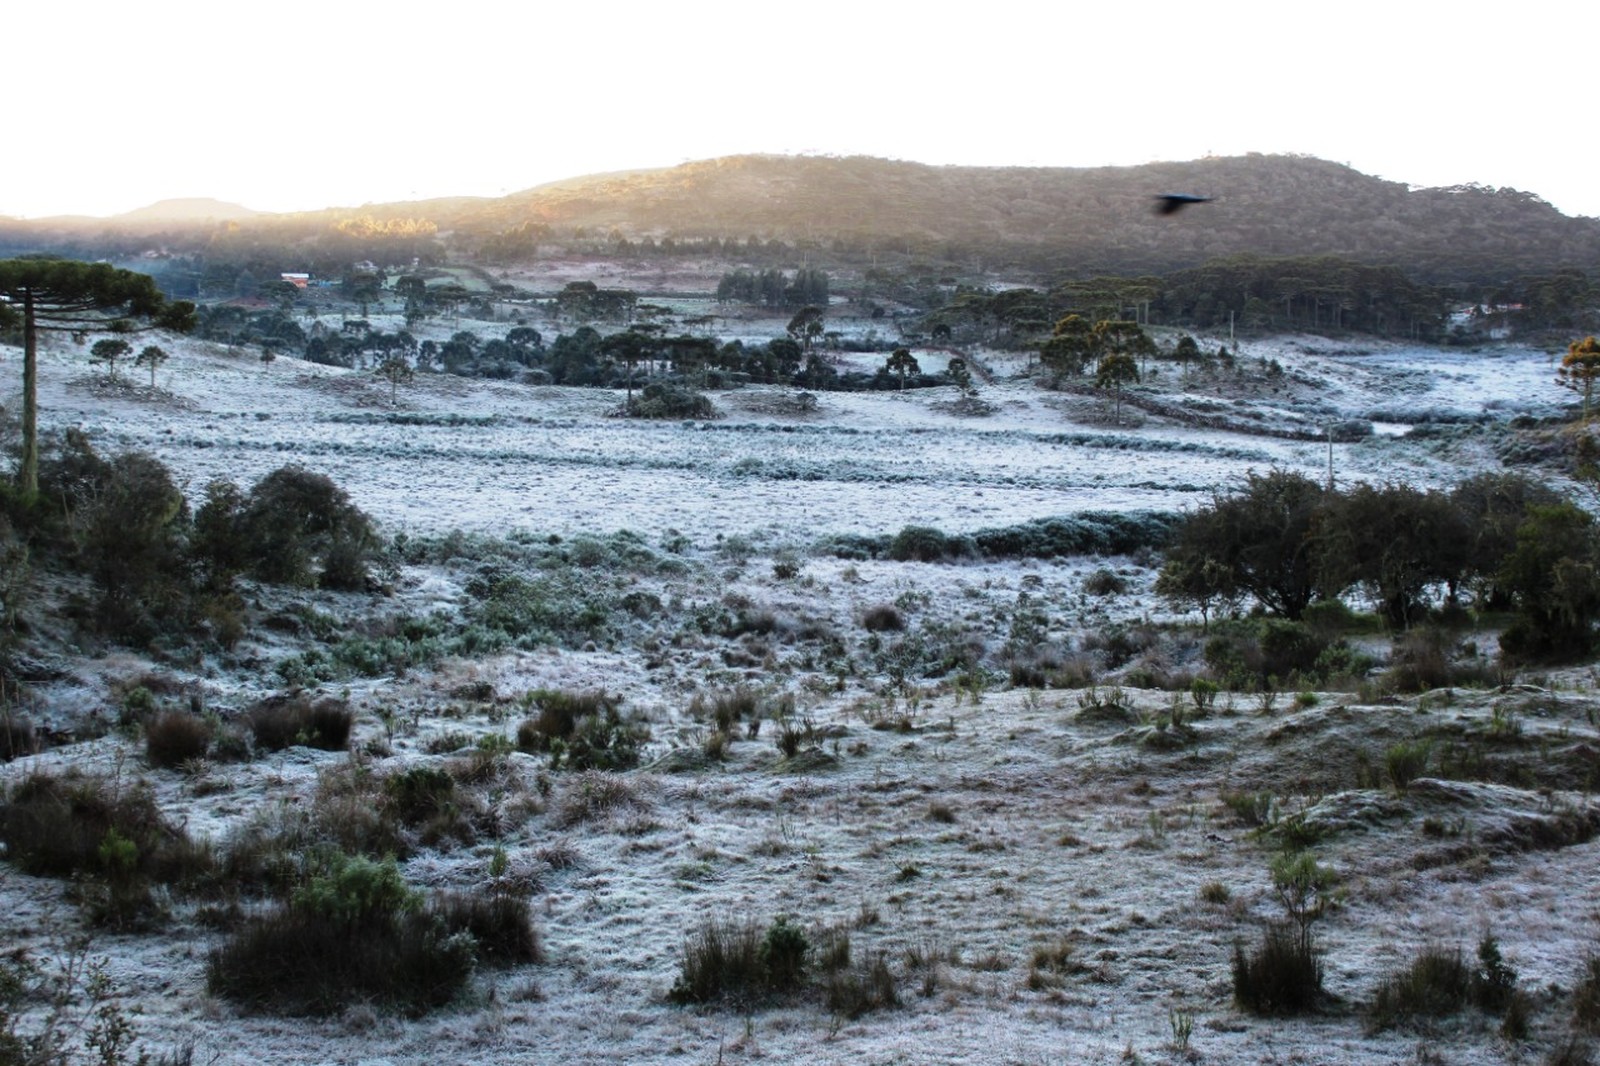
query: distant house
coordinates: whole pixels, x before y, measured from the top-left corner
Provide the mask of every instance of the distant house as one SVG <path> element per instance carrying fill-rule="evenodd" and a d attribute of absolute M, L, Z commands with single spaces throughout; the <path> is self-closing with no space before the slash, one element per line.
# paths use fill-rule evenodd
<path fill-rule="evenodd" d="M 281 280 L 289 283 L 300 289 L 305 289 L 310 283 L 311 277 L 308 273 L 290 272 L 285 272 L 280 274 Z"/>

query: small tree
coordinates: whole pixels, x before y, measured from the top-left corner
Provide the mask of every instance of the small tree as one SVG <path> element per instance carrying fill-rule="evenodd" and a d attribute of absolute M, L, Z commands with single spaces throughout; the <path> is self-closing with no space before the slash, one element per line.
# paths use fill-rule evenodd
<path fill-rule="evenodd" d="M 901 347 L 894 350 L 886 361 L 885 368 L 889 373 L 898 373 L 900 380 L 900 391 L 904 391 L 908 373 L 920 373 L 920 365 L 908 348 Z"/>
<path fill-rule="evenodd" d="M 1178 341 L 1174 350 L 1174 357 L 1179 362 L 1182 373 L 1186 376 L 1188 366 L 1190 362 L 1201 357 L 1201 353 L 1197 343 L 1192 336 L 1185 334 Z"/>
<path fill-rule="evenodd" d="M 90 355 L 92 361 L 103 363 L 107 366 L 109 378 L 112 382 L 116 382 L 116 361 L 132 352 L 132 346 L 122 339 L 107 338 L 98 341 L 92 346 Z"/>
<path fill-rule="evenodd" d="M 972 384 L 972 376 L 966 360 L 958 357 L 954 357 L 949 360 L 946 373 L 952 382 L 959 388 L 963 390 L 970 389 Z"/>
<path fill-rule="evenodd" d="M 399 384 L 412 382 L 414 374 L 410 364 L 403 354 L 396 352 L 388 355 L 376 368 L 377 375 L 387 380 L 391 385 L 391 406 L 397 406 L 397 392 Z"/>
<path fill-rule="evenodd" d="M 1040 362 L 1056 376 L 1079 375 L 1097 352 L 1099 342 L 1090 323 L 1080 315 L 1070 314 L 1056 322 L 1052 335 L 1040 348 Z"/>
<path fill-rule="evenodd" d="M 169 354 L 163 349 L 156 345 L 147 345 L 138 353 L 134 365 L 148 367 L 150 375 L 151 389 L 154 390 L 156 386 L 156 374 L 158 367 L 169 358 Z"/>
<path fill-rule="evenodd" d="M 823 317 L 824 313 L 821 308 L 814 306 L 807 306 L 800 309 L 793 317 L 786 328 L 788 335 L 801 345 L 806 352 L 812 351 L 815 341 L 824 333 Z"/>
<path fill-rule="evenodd" d="M 1137 383 L 1140 379 L 1138 367 L 1132 355 L 1121 353 L 1113 353 L 1103 357 L 1098 364 L 1095 385 L 1103 389 L 1109 388 L 1113 392 L 1115 419 L 1120 425 L 1120 397 L 1124 384 L 1131 382 Z"/>
<path fill-rule="evenodd" d="M 1592 335 L 1581 341 L 1575 341 L 1570 344 L 1568 354 L 1563 358 L 1561 367 L 1557 371 L 1557 383 L 1583 395 L 1583 422 L 1587 423 L 1590 417 L 1591 397 L 1595 381 L 1600 378 L 1600 342 Z"/>

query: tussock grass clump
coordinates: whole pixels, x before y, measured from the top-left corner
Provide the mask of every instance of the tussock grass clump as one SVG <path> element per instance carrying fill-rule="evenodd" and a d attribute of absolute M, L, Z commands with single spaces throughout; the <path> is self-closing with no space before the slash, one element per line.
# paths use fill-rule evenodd
<path fill-rule="evenodd" d="M 869 952 L 859 962 L 828 974 L 824 981 L 824 1004 L 829 1011 L 848 1019 L 856 1019 L 869 1012 L 898 1006 L 900 1001 L 896 981 L 886 954 L 882 952 Z"/>
<path fill-rule="evenodd" d="M 353 713 L 344 701 L 328 698 L 313 700 L 303 695 L 267 699 L 253 707 L 248 714 L 256 747 L 274 752 L 294 746 L 303 746 L 332 751 L 345 750 L 348 746 L 354 718 Z"/>
<path fill-rule="evenodd" d="M 1371 1025 L 1376 1030 L 1391 1028 L 1402 1021 L 1419 1016 L 1442 1017 L 1455 1013 L 1468 1005 L 1473 973 L 1464 960 L 1460 948 L 1446 948 L 1440 945 L 1427 945 L 1407 968 L 1386 978 L 1378 987 L 1370 1012 Z"/>
<path fill-rule="evenodd" d="M 1385 1030 L 1419 1017 L 1436 1018 L 1448 1016 L 1473 1006 L 1491 1014 L 1504 1015 L 1503 1033 L 1517 1039 L 1526 1034 L 1528 1008 L 1527 999 L 1516 991 L 1517 974 L 1504 960 L 1495 937 L 1488 933 L 1479 941 L 1476 967 L 1466 962 L 1459 947 L 1449 948 L 1435 944 L 1426 945 L 1408 967 L 1386 978 L 1379 986 L 1368 1014 L 1373 1030 Z"/>
<path fill-rule="evenodd" d="M 532 920 L 526 900 L 503 894 L 443 893 L 429 902 L 429 910 L 443 927 L 453 933 L 469 933 L 477 946 L 476 955 L 479 960 L 506 966 L 541 962 L 544 958 L 542 943 Z"/>
<path fill-rule="evenodd" d="M 1262 940 L 1255 950 L 1247 952 L 1242 943 L 1235 943 L 1232 964 L 1232 974 L 1235 1002 L 1242 1009 L 1258 1015 L 1287 1015 L 1305 1013 L 1316 1008 L 1322 996 L 1324 969 L 1308 929 L 1287 924 L 1272 924 L 1264 930 Z"/>
<path fill-rule="evenodd" d="M 756 689 L 746 686 L 739 686 L 732 689 L 709 693 L 697 692 L 692 699 L 689 708 L 690 715 L 698 719 L 709 719 L 715 723 L 718 731 L 731 737 L 736 724 L 742 721 L 755 721 L 760 717 L 761 701 Z"/>
<path fill-rule="evenodd" d="M 730 921 L 713 919 L 685 938 L 679 975 L 668 994 L 670 1000 L 679 1004 L 730 1001 L 745 1005 L 760 1001 L 767 992 L 767 968 L 761 956 L 762 932 L 754 920 Z"/>
<path fill-rule="evenodd" d="M 558 816 L 561 825 L 570 826 L 602 818 L 622 809 L 644 810 L 647 805 L 630 782 L 617 774 L 596 770 L 583 772 L 573 777 L 562 792 L 559 803 Z"/>
<path fill-rule="evenodd" d="M 175 768 L 206 756 L 215 730 L 213 723 L 204 718 L 182 711 L 166 711 L 158 714 L 145 723 L 146 756 L 152 767 Z"/>

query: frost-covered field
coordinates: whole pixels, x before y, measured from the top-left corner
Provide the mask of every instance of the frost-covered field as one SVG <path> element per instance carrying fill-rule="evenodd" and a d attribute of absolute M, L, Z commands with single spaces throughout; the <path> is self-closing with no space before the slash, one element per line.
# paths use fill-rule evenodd
<path fill-rule="evenodd" d="M 620 775 L 612 806 L 589 804 L 595 780 L 546 770 L 542 757 L 506 755 L 501 833 L 468 846 L 419 848 L 402 870 L 420 888 L 482 884 L 501 845 L 542 929 L 547 961 L 481 977 L 467 1002 L 416 1021 L 357 1007 L 324 1021 L 252 1016 L 205 992 L 205 956 L 221 936 L 184 900 L 157 933 L 95 935 L 118 995 L 152 1049 L 194 1041 L 197 1061 L 315 1063 L 1091 1063 L 1180 1061 L 1331 1064 L 1537 1061 L 1566 1038 L 1570 990 L 1600 940 L 1592 753 L 1600 748 L 1592 674 L 1573 670 L 1549 688 L 1441 692 L 1365 705 L 1352 695 L 1227 699 L 1175 729 L 1167 691 L 1025 691 L 991 675 L 976 694 L 959 676 L 889 685 L 880 654 L 898 637 L 863 630 L 867 610 L 893 604 L 914 636 L 1004 644 L 1023 609 L 1041 612 L 1043 636 L 1082 649 L 1112 627 L 1162 617 L 1148 557 L 927 564 L 835 559 L 811 551 L 830 534 L 890 534 L 911 523 L 960 533 L 1086 510 L 1179 510 L 1274 466 L 1325 476 L 1330 448 L 1320 441 L 1189 426 L 1132 408 L 1117 427 L 1097 397 L 1040 390 L 1012 357 L 983 352 L 985 417 L 952 413 L 953 391 L 822 395 L 815 414 L 782 414 L 781 389 L 715 393 L 720 420 L 654 425 L 610 417 L 620 394 L 419 377 L 392 408 L 384 381 L 283 358 L 268 367 L 205 342 L 177 341 L 159 393 L 104 386 L 70 346 L 46 353 L 41 394 L 45 426 L 82 428 L 101 450 L 148 449 L 176 470 L 193 496 L 215 476 L 247 484 L 288 461 L 331 475 L 391 535 L 558 533 L 565 541 L 630 529 L 667 565 L 591 577 L 659 597 L 664 609 L 597 643 L 447 660 L 390 677 L 342 676 L 323 688 L 352 698 L 359 756 L 302 750 L 185 773 L 145 768 L 140 743 L 121 732 L 8 764 L 4 778 L 70 765 L 150 782 L 164 811 L 215 841 L 266 812 L 314 804 L 320 779 L 450 762 L 449 742 L 513 732 L 527 690 L 609 688 L 652 726 L 645 768 Z M 1365 348 L 1293 337 L 1244 346 L 1240 376 L 1160 369 L 1157 398 L 1281 432 L 1365 419 L 1386 431 L 1331 449 L 1336 478 L 1446 485 L 1496 464 L 1489 437 L 1448 427 L 1552 411 L 1563 401 L 1544 353 Z M 881 951 L 896 977 L 900 1006 L 847 1019 L 809 995 L 745 1012 L 669 1005 L 685 938 L 711 917 L 768 922 L 782 914 L 812 930 L 848 928 L 857 958 Z M 1317 924 L 1333 1000 L 1310 1019 L 1264 1020 L 1234 1009 L 1228 959 L 1282 911 L 1266 871 L 1279 837 L 1253 832 L 1223 795 L 1266 793 L 1277 825 L 1309 827 L 1318 858 L 1337 873 L 1344 902 Z M 1533 1002 L 1532 1036 L 1519 1045 L 1473 1010 L 1423 1029 L 1369 1033 L 1361 1012 L 1381 979 L 1433 942 L 1473 949 L 1492 930 Z M 273 668 L 309 637 L 254 632 L 234 656 L 174 664 L 119 650 L 80 660 L 40 698 L 76 713 L 110 709 L 110 687 L 157 673 L 227 717 L 281 683 Z M 300 608 L 357 628 L 369 615 L 467 611 L 467 568 L 401 566 L 387 596 L 251 593 L 280 617 Z M 688 711 L 693 693 L 743 684 L 794 703 L 788 723 L 807 732 L 799 757 L 780 755 L 773 718 L 716 762 L 699 758 L 713 725 Z M 1520 785 L 1423 779 L 1400 793 L 1372 779 L 1387 746 L 1417 736 L 1503 764 Z M 3 870 L 0 885 L 7 943 L 43 944 L 78 924 L 60 883 Z M 1142 661 L 1177 671 L 1196 662 L 1199 636 L 1168 634 Z M 1104 567 L 1129 583 L 1120 597 L 1086 593 L 1085 578 Z M 712 610 L 753 621 L 741 632 L 688 625 Z M 1252 376 L 1273 359 L 1283 375 Z"/>
<path fill-rule="evenodd" d="M 802 546 L 827 533 L 885 533 L 914 522 L 961 532 L 1083 510 L 1177 510 L 1239 484 L 1245 471 L 1284 467 L 1323 477 L 1329 450 L 1318 442 L 1202 430 L 1125 411 L 1128 427 L 1112 425 L 1103 400 L 1047 392 L 1010 374 L 1016 359 L 997 358 L 995 381 L 981 391 L 996 412 L 976 419 L 940 409 L 956 398 L 951 389 L 823 394 L 815 414 L 765 414 L 762 387 L 712 395 L 724 417 L 715 421 L 660 424 L 608 417 L 622 396 L 599 390 L 517 386 L 426 375 L 401 388 L 397 407 L 389 405 L 389 386 L 372 375 L 279 359 L 265 370 L 252 356 L 199 342 L 182 342 L 160 381 L 178 402 L 153 403 L 136 390 L 107 396 L 70 347 L 45 360 L 43 402 L 46 424 L 80 426 L 102 447 L 150 449 L 198 488 L 216 476 L 246 483 L 286 462 L 329 474 L 390 531 L 605 532 L 628 528 L 654 538 L 673 528 L 701 542 L 736 533 Z M 1163 399 L 1210 401 L 1241 427 L 1282 425 L 1314 433 L 1339 420 L 1362 419 L 1404 425 L 1416 420 L 1549 413 L 1561 399 L 1545 354 L 1522 350 L 1483 355 L 1397 348 L 1357 355 L 1321 342 L 1246 345 L 1240 364 L 1250 373 L 1255 360 L 1278 359 L 1284 378 L 1237 400 L 1227 373 L 1196 374 L 1172 392 L 1170 365 L 1159 385 Z M 1334 445 L 1333 464 L 1338 479 L 1447 484 L 1488 457 L 1379 433 L 1362 443 Z"/>

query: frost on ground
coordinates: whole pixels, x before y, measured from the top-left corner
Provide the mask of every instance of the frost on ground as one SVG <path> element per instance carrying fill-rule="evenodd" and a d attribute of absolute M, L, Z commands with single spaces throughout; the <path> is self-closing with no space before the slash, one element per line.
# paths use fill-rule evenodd
<path fill-rule="evenodd" d="M 548 957 L 540 964 L 482 973 L 462 1003 L 417 1020 L 358 1006 L 325 1021 L 250 1015 L 205 991 L 205 958 L 221 936 L 210 904 L 177 896 L 156 932 L 94 934 L 119 999 L 149 1048 L 195 1043 L 200 1061 L 239 1062 L 1126 1062 L 1492 1063 L 1541 1055 L 1567 1039 L 1571 990 L 1600 941 L 1593 791 L 1600 747 L 1593 673 L 1575 670 L 1522 685 L 1365 700 L 1352 693 L 1196 697 L 1123 684 L 1045 691 L 1009 687 L 991 654 L 1015 640 L 1052 644 L 1103 674 L 1108 634 L 1138 632 L 1132 668 L 1178 680 L 1197 667 L 1201 634 L 1177 630 L 1150 590 L 1157 561 L 1147 556 L 931 563 L 839 558 L 817 549 L 826 538 L 929 525 L 954 535 L 1081 511 L 1177 511 L 1275 466 L 1340 479 L 1447 485 L 1497 463 L 1492 425 L 1555 408 L 1547 357 L 1530 351 L 1469 354 L 1288 339 L 1244 349 L 1253 378 L 1164 366 L 1150 402 L 1115 425 L 1098 395 L 1040 390 L 1012 357 L 982 352 L 982 407 L 960 406 L 953 390 L 820 396 L 816 412 L 797 411 L 780 388 L 715 393 L 719 420 L 654 425 L 612 417 L 616 394 L 421 376 L 398 395 L 371 374 L 244 357 L 199 341 L 178 342 L 157 391 L 98 380 L 69 346 L 45 354 L 41 400 L 47 426 L 81 428 L 100 450 L 149 449 L 197 491 L 215 476 L 245 484 L 291 461 L 329 475 L 401 545 L 385 594 L 360 595 L 245 589 L 262 625 L 230 655 L 179 663 L 106 648 L 54 660 L 29 709 L 51 726 L 118 717 L 117 698 L 140 684 L 176 701 L 191 695 L 227 720 L 294 678 L 351 701 L 357 720 L 350 753 L 296 747 L 252 760 L 151 770 L 137 739 L 119 731 L 7 764 L 5 780 L 72 766 L 151 786 L 161 809 L 195 836 L 224 843 L 244 826 L 314 808 L 351 777 L 489 759 L 486 825 L 470 842 L 412 840 L 401 870 L 414 886 L 463 889 L 497 880 L 532 902 Z M 337 656 L 357 636 L 376 648 L 406 619 L 468 619 L 500 543 L 567 551 L 582 591 L 631 605 L 605 634 L 369 670 Z M 899 1005 L 850 1017 L 813 990 L 745 1009 L 670 1004 L 687 940 L 711 918 L 769 924 L 785 915 L 817 943 L 843 932 L 857 961 L 882 953 Z M 1285 914 L 1268 866 L 1288 846 L 1309 847 L 1334 876 L 1336 904 L 1315 925 L 1330 998 L 1309 1018 L 1264 1020 L 1234 1008 L 1230 958 Z M 1473 950 L 1491 931 L 1531 1002 L 1531 1031 L 1518 1042 L 1480 1010 L 1372 1033 L 1363 1014 L 1379 983 L 1432 943 Z M 621 773 L 551 771 L 546 756 L 480 747 L 482 737 L 515 738 L 529 691 L 615 692 L 652 730 L 641 768 Z M 7 944 L 49 947 L 82 927 L 64 885 L 6 868 L 0 881 Z M 747 686 L 760 715 L 725 731 L 693 699 Z M 1353 420 L 1392 430 L 1329 446 L 1318 433 Z M 1415 742 L 1426 752 L 1415 775 L 1390 772 L 1390 753 Z M 921 676 L 933 655 L 990 665 Z M 1099 570 L 1114 571 L 1124 592 L 1090 592 Z"/>

